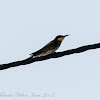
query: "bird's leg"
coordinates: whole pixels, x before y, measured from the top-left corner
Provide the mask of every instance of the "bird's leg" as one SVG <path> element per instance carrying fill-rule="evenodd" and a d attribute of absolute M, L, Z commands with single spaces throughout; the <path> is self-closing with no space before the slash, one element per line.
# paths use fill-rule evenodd
<path fill-rule="evenodd" d="M 51 53 L 53 54 L 57 53 L 55 52 Z"/>

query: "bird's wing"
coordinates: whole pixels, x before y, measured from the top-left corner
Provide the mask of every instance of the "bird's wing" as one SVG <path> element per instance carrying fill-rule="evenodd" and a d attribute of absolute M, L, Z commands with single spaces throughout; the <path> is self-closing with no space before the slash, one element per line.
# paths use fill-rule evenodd
<path fill-rule="evenodd" d="M 43 50 L 43 51 L 55 49 L 57 46 L 58 45 L 57 42 L 52 41 L 50 42 L 42 48 Z"/>
<path fill-rule="evenodd" d="M 52 41 L 50 42 L 41 49 L 31 54 L 31 55 L 35 56 L 40 54 L 49 50 L 55 49 L 57 47 L 57 43 Z"/>

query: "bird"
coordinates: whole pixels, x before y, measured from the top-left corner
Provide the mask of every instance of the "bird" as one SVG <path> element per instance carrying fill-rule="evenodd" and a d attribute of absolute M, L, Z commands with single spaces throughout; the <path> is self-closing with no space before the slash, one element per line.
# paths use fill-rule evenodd
<path fill-rule="evenodd" d="M 32 58 L 33 57 L 40 57 L 45 56 L 50 54 L 54 54 L 55 52 L 60 46 L 62 42 L 66 36 L 69 36 L 69 34 L 67 35 L 61 35 L 55 36 L 57 37 L 53 40 L 49 42 L 49 43 L 39 50 L 30 54 Z"/>

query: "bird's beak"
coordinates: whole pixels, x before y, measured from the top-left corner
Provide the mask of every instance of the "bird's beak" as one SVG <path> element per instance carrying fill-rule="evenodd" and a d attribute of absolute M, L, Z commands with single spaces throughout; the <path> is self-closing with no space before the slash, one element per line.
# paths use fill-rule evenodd
<path fill-rule="evenodd" d="M 63 36 L 65 37 L 71 35 L 69 34 L 67 35 Z"/>

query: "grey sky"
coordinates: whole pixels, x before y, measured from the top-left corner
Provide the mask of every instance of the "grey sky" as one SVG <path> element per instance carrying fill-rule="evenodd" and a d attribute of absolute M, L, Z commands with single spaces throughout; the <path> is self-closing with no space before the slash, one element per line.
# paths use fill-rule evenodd
<path fill-rule="evenodd" d="M 0 63 L 7 63 L 18 60 L 24 59 L 30 56 L 29 54 L 39 49 L 52 40 L 59 34 L 72 34 L 63 41 L 61 47 L 56 51 L 63 51 L 68 49 L 75 48 L 81 46 L 100 42 L 100 0 L 0 0 L 0 58 Z M 99 62 L 100 56 L 100 48 L 95 50 L 87 51 L 83 53 L 66 56 L 60 58 L 47 60 L 46 61 L 38 62 L 32 64 L 8 69 L 0 72 L 0 93 L 11 94 L 14 96 L 12 97 L 0 97 L 0 100 L 12 100 L 16 99 L 21 100 L 26 100 L 30 99 L 39 100 L 93 100 L 100 100 L 100 60 Z M 42 95 L 39 97 L 31 97 L 33 98 L 25 97 L 20 97 L 16 96 L 16 93 L 23 93 L 29 96 L 33 93 L 35 94 Z M 55 97 L 50 96 L 46 97 L 41 97 L 45 93 L 51 94 Z"/>

